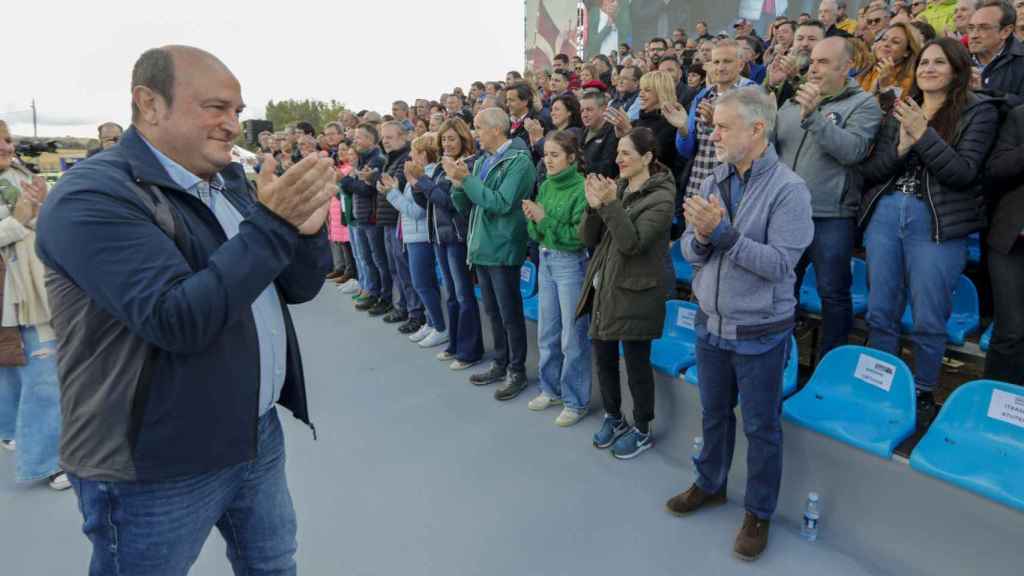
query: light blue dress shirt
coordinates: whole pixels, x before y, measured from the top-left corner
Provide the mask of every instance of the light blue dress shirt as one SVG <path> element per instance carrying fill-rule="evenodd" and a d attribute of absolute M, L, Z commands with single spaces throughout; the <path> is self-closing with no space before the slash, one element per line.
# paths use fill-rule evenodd
<path fill-rule="evenodd" d="M 284 381 L 287 364 L 287 348 L 286 329 L 281 304 L 275 288 L 272 284 L 265 289 L 251 306 L 258 338 L 260 369 L 259 396 L 259 412 L 261 416 L 271 409 L 278 400 Z M 228 239 L 237 235 L 243 217 L 222 193 L 224 186 L 223 178 L 218 174 L 209 182 L 201 179 L 159 151 L 143 138 L 146 143 L 172 180 L 183 189 L 199 199 L 211 210 Z"/>

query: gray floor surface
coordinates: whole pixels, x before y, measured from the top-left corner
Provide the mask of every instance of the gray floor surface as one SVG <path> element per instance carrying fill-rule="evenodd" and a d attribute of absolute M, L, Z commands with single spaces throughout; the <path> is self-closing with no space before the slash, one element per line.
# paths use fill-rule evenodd
<path fill-rule="evenodd" d="M 838 552 L 825 542 L 805 543 L 790 524 L 774 524 L 768 549 L 753 565 L 733 558 L 730 550 L 744 511 L 737 502 L 681 520 L 665 512 L 664 500 L 691 484 L 690 475 L 680 476 L 675 462 L 687 456 L 653 449 L 634 461 L 621 462 L 592 447 L 589 439 L 600 423 L 599 397 L 594 396 L 594 412 L 574 428 L 560 429 L 553 422 L 558 410 L 530 413 L 525 404 L 536 392 L 536 328 L 529 322 L 531 389 L 512 402 L 498 403 L 491 397 L 494 387 L 476 388 L 467 383 L 468 373 L 453 373 L 429 351 L 423 351 L 386 325 L 353 310 L 348 298 L 327 286 L 314 302 L 293 309 L 302 347 L 318 439 L 315 443 L 308 429 L 282 411 L 287 443 L 289 480 L 299 520 L 299 572 L 320 575 L 664 575 L 715 574 L 856 575 L 876 573 L 869 566 Z M 90 552 L 73 492 L 55 494 L 44 485 L 16 486 L 13 481 L 13 455 L 0 452 L 0 574 L 21 576 L 85 574 Z M 215 530 L 190 574 L 230 575 L 222 541 Z"/>

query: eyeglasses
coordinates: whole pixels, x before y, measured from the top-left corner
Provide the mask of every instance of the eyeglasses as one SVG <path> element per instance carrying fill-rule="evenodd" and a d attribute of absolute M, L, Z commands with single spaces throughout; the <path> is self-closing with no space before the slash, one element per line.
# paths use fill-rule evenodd
<path fill-rule="evenodd" d="M 882 18 L 878 18 L 874 19 L 870 19 L 866 20 L 866 23 L 870 26 L 875 26 L 880 24 L 884 21 L 883 20 Z"/>

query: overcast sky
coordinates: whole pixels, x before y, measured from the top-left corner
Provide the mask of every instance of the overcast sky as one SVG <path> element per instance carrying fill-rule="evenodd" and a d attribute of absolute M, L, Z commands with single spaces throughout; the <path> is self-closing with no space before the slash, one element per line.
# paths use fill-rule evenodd
<path fill-rule="evenodd" d="M 389 112 L 393 99 L 436 98 L 456 85 L 467 88 L 473 80 L 503 79 L 506 71 L 523 67 L 524 39 L 524 2 L 520 0 L 340 0 L 332 2 L 231 2 L 184 0 L 157 4 L 117 1 L 92 2 L 57 0 L 45 4 L 47 14 L 35 13 L 32 3 L 16 2 L 3 10 L 4 87 L 0 88 L 0 118 L 7 120 L 15 135 L 32 135 L 30 104 L 34 97 L 39 110 L 39 136 L 95 136 L 97 123 L 112 120 L 127 126 L 130 115 L 130 71 L 135 60 L 145 49 L 166 44 L 189 44 L 208 50 L 224 61 L 241 82 L 243 97 L 249 107 L 243 118 L 261 118 L 266 101 L 293 98 L 337 99 L 351 108 Z M 10 19 L 11 11 L 32 12 L 30 20 Z"/>

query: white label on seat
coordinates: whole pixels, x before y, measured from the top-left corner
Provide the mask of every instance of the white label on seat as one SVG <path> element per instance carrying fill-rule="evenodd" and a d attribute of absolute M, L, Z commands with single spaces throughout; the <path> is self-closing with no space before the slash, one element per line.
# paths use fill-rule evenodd
<path fill-rule="evenodd" d="M 866 354 L 861 354 L 858 361 L 854 376 L 859 379 L 867 383 L 886 391 L 890 391 L 896 370 L 895 366 Z"/>
<path fill-rule="evenodd" d="M 696 310 L 685 307 L 680 307 L 677 312 L 676 325 L 694 331 Z"/>
<path fill-rule="evenodd" d="M 1024 428 L 1024 396 L 1014 394 L 1001 390 L 993 390 L 988 412 L 988 416 L 994 419 L 1006 422 L 1019 427 Z"/>

